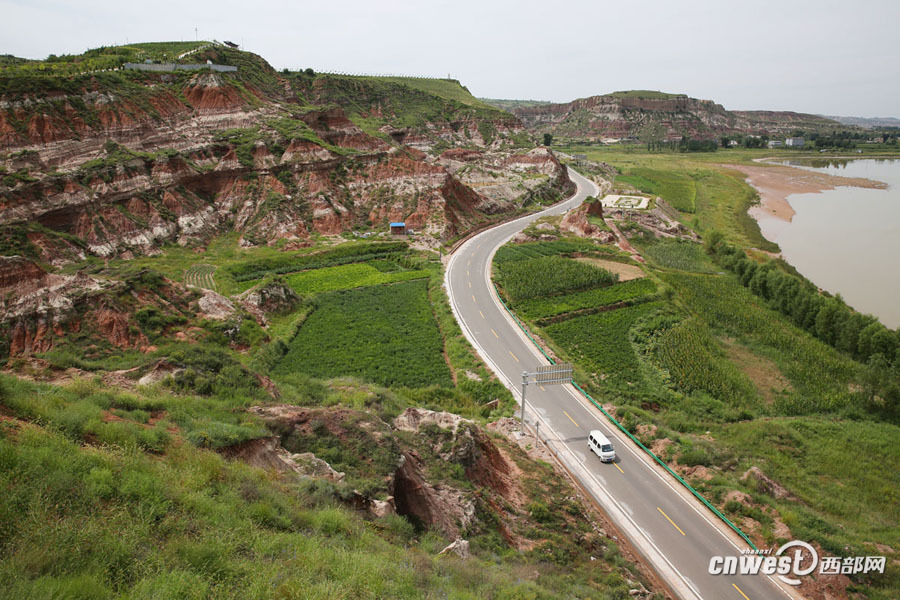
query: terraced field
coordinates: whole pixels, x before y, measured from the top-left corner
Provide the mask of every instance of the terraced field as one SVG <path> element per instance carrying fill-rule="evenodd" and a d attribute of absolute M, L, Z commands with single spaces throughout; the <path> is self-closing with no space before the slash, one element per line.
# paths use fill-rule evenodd
<path fill-rule="evenodd" d="M 216 269 L 215 265 L 199 264 L 190 267 L 185 270 L 184 277 L 184 283 L 188 286 L 216 291 L 218 292 L 214 277 Z"/>

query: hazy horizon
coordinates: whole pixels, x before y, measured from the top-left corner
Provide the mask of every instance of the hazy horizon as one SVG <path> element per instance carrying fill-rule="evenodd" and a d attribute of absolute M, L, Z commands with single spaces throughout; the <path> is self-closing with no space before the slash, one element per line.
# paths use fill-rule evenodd
<path fill-rule="evenodd" d="M 651 0 L 627 3 L 603 1 L 548 4 L 531 0 L 508 2 L 438 1 L 429 4 L 390 0 L 375 5 L 349 0 L 339 0 L 326 5 L 298 6 L 276 1 L 257 2 L 249 12 L 246 5 L 229 0 L 183 4 L 164 1 L 152 5 L 120 4 L 102 0 L 88 0 L 75 7 L 51 0 L 0 0 L 5 19 L 0 23 L 1 53 L 41 60 L 52 54 L 77 54 L 94 47 L 135 42 L 204 39 L 231 40 L 262 56 L 277 69 L 310 67 L 316 70 L 458 78 L 476 97 L 563 102 L 619 90 L 645 89 L 666 91 L 714 101 L 731 110 L 771 110 L 872 118 L 899 117 L 895 99 L 900 95 L 900 83 L 890 67 L 900 55 L 894 25 L 900 21 L 900 3 L 884 0 L 866 0 L 850 5 L 832 0 L 783 2 L 759 0 L 751 6 L 702 0 L 680 3 Z"/>

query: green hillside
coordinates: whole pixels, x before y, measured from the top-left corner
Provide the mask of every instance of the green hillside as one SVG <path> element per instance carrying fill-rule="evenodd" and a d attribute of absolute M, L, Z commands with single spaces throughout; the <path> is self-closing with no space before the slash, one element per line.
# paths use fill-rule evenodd
<path fill-rule="evenodd" d="M 494 99 L 484 98 L 480 98 L 481 101 L 496 108 L 507 111 L 512 111 L 519 108 L 524 108 L 551 104 L 551 101 L 535 100 Z"/>
<path fill-rule="evenodd" d="M 399 84 L 449 100 L 453 100 L 469 106 L 484 108 L 491 108 L 490 105 L 474 97 L 465 86 L 455 79 L 437 79 L 414 77 L 392 76 L 382 77 L 366 76 L 362 78 L 382 81 L 386 81 Z"/>
<path fill-rule="evenodd" d="M 622 98 L 657 99 L 685 98 L 688 96 L 684 94 L 664 93 L 666 92 L 647 90 L 630 90 L 628 91 L 617 91 L 606 95 L 611 97 Z"/>

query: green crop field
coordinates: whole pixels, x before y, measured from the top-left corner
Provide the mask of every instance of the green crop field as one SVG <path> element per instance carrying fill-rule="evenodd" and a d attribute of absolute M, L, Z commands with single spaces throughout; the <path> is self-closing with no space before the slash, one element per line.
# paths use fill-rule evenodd
<path fill-rule="evenodd" d="M 696 200 L 697 190 L 695 182 L 690 175 L 673 171 L 644 168 L 630 168 L 625 174 L 616 176 L 615 183 L 628 183 L 643 192 L 661 197 L 679 211 L 690 213 L 696 212 Z"/>
<path fill-rule="evenodd" d="M 660 365 L 668 371 L 678 389 L 686 393 L 697 391 L 705 392 L 730 404 L 746 407 L 756 399 L 756 392 L 751 381 L 732 364 L 718 347 L 704 323 L 694 320 L 688 320 L 674 326 L 662 333 L 657 348 L 657 355 Z"/>
<path fill-rule="evenodd" d="M 290 253 L 260 260 L 241 263 L 227 267 L 227 271 L 235 281 L 240 282 L 258 279 L 270 274 L 281 274 L 358 262 L 363 262 L 407 251 L 408 245 L 404 242 L 386 242 L 382 243 L 352 243 L 342 244 L 334 248 L 312 253 Z"/>
<path fill-rule="evenodd" d="M 318 307 L 307 319 L 292 342 L 286 355 L 276 368 L 276 373 L 302 372 L 318 378 L 353 376 L 384 385 L 414 387 L 439 386 L 452 387 L 451 373 L 443 357 L 443 340 L 428 299 L 427 282 L 423 280 L 334 292 L 324 294 L 317 299 Z"/>
<path fill-rule="evenodd" d="M 508 262 L 546 256 L 563 255 L 578 252 L 590 252 L 600 250 L 596 245 L 589 241 L 575 238 L 577 239 L 563 239 L 551 241 L 535 242 L 519 244 L 507 244 L 501 247 L 496 253 L 494 259 L 494 264 L 500 264 Z"/>
<path fill-rule="evenodd" d="M 564 292 L 614 284 L 618 277 L 608 271 L 582 262 L 558 256 L 548 256 L 533 259 L 510 261 L 498 264 L 497 278 L 505 294 L 513 301 L 547 296 Z"/>
<path fill-rule="evenodd" d="M 375 267 L 372 262 L 350 264 L 304 271 L 290 275 L 285 278 L 286 283 L 299 293 L 308 294 L 340 290 L 427 278 L 431 272 L 427 270 L 408 270 L 389 272 L 384 272 Z"/>
<path fill-rule="evenodd" d="M 693 242 L 670 239 L 665 239 L 646 243 L 635 242 L 639 247 L 643 255 L 650 258 L 657 266 L 665 268 L 691 272 L 706 273 L 720 272 L 722 269 L 716 267 L 705 253 L 701 245 Z"/>
<path fill-rule="evenodd" d="M 596 381 L 603 381 L 605 385 L 625 386 L 638 383 L 641 379 L 640 368 L 637 355 L 629 339 L 629 332 L 634 324 L 641 318 L 649 315 L 662 307 L 660 302 L 649 302 L 642 304 L 607 312 L 577 317 L 547 326 L 543 329 L 554 341 L 563 350 L 589 372 Z"/>
<path fill-rule="evenodd" d="M 607 306 L 614 304 L 648 297 L 656 293 L 658 287 L 651 279 L 643 278 L 616 284 L 608 287 L 591 289 L 570 294 L 520 300 L 512 305 L 515 311 L 523 317 L 529 319 L 541 319 L 555 316 L 578 310 Z"/>

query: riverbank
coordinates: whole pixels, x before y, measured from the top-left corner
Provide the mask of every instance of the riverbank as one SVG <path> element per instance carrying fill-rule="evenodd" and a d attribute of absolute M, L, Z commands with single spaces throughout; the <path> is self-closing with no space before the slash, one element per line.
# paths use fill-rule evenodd
<path fill-rule="evenodd" d="M 796 213 L 788 200 L 789 196 L 794 194 L 817 193 L 834 189 L 838 187 L 854 187 L 874 189 L 884 189 L 888 187 L 886 183 L 864 178 L 837 176 L 784 165 L 768 164 L 753 165 L 739 164 L 721 165 L 738 171 L 745 175 L 746 182 L 756 189 L 760 197 L 760 204 L 750 209 L 750 215 L 757 219 L 773 217 L 790 223 Z"/>

